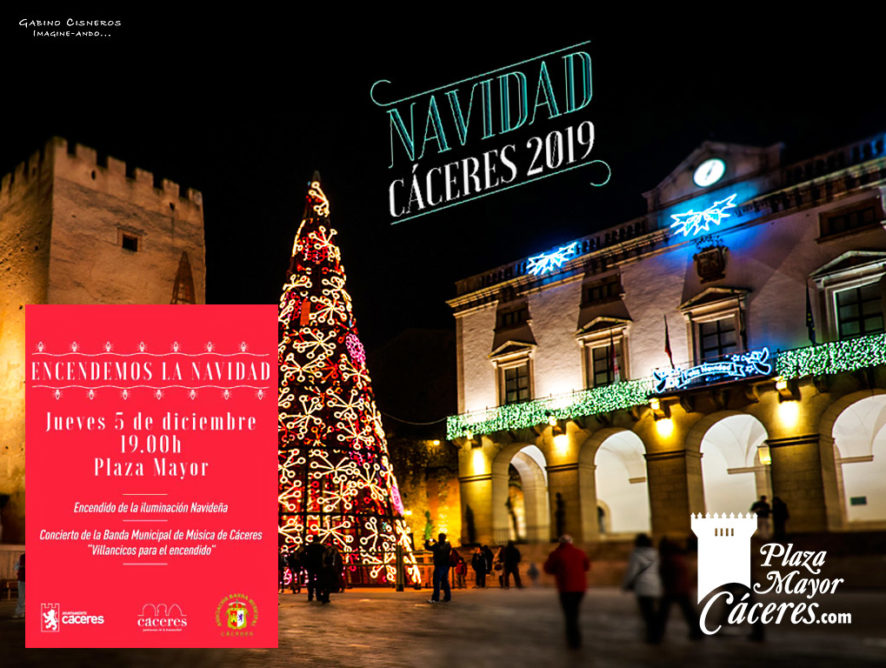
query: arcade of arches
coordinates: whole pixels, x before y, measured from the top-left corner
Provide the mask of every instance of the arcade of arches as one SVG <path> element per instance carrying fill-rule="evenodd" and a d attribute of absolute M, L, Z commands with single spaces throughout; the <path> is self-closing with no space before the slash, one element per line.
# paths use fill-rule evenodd
<path fill-rule="evenodd" d="M 470 507 L 478 541 L 499 544 L 511 539 L 538 543 L 552 541 L 559 533 L 570 533 L 580 542 L 628 538 L 639 532 L 679 535 L 690 534 L 690 512 L 746 512 L 760 495 L 779 496 L 789 507 L 788 532 L 886 530 L 886 389 L 862 389 L 857 378 L 838 378 L 827 389 L 807 379 L 787 397 L 774 390 L 773 383 L 739 391 L 699 392 L 689 397 L 663 397 L 659 411 L 646 407 L 537 427 L 458 439 L 462 514 Z"/>

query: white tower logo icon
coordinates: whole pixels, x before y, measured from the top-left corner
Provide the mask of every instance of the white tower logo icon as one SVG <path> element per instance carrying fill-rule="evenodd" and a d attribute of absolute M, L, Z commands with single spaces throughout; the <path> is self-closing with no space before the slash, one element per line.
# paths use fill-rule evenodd
<path fill-rule="evenodd" d="M 757 528 L 757 517 L 751 514 L 708 514 L 704 516 L 700 514 L 691 514 L 691 527 L 698 539 L 698 576 L 697 601 L 699 602 L 709 593 L 721 585 L 732 583 L 737 583 L 751 588 L 751 547 L 750 540 Z"/>

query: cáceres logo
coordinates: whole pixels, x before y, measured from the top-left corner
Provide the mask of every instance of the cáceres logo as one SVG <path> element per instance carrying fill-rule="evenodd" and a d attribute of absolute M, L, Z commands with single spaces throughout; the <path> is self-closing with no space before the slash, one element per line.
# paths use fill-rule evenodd
<path fill-rule="evenodd" d="M 137 625 L 143 632 L 180 632 L 186 629 L 188 625 L 188 618 L 182 611 L 180 606 L 174 603 L 169 605 L 162 603 L 155 604 L 145 603 L 142 607 L 141 611 L 137 618 Z"/>
<path fill-rule="evenodd" d="M 41 603 L 41 625 L 40 623 L 41 632 L 60 632 L 60 605 L 57 603 Z"/>
<path fill-rule="evenodd" d="M 245 594 L 237 593 L 228 595 L 221 599 L 216 609 L 215 619 L 222 636 L 233 637 L 245 637 L 254 635 L 252 628 L 257 624 L 258 618 L 257 606 L 253 599 Z"/>
<path fill-rule="evenodd" d="M 41 603 L 41 615 L 40 624 L 41 632 L 48 632 L 55 633 L 60 632 L 62 625 L 103 625 L 105 620 L 103 615 L 94 615 L 90 614 L 86 611 L 60 611 L 60 604 L 56 603 Z"/>
<path fill-rule="evenodd" d="M 795 549 L 794 544 L 768 542 L 760 545 L 761 567 L 767 570 L 764 582 L 751 582 L 751 539 L 759 525 L 755 515 L 715 514 L 691 515 L 691 527 L 698 540 L 698 578 L 697 599 L 699 603 L 718 587 L 727 586 L 708 598 L 698 619 L 701 631 L 708 635 L 716 634 L 723 626 L 707 620 L 715 604 L 723 603 L 727 609 L 726 621 L 730 624 L 781 624 L 784 620 L 796 624 L 849 624 L 852 620 L 849 612 L 833 613 L 820 611 L 816 597 L 835 594 L 844 578 L 822 578 L 822 568 L 826 562 L 826 550 L 812 551 Z M 763 602 L 757 596 L 768 594 L 800 599 Z M 740 585 L 747 590 L 742 594 L 732 585 Z"/>

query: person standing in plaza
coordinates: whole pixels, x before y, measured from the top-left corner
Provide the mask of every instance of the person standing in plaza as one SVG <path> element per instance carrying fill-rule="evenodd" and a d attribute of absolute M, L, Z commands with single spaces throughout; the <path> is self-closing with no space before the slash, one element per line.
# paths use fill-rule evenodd
<path fill-rule="evenodd" d="M 510 576 L 513 575 L 516 588 L 522 588 L 522 585 L 519 572 L 519 564 L 521 560 L 521 553 L 513 541 L 509 541 L 502 552 L 502 559 L 504 570 L 503 576 L 504 580 L 504 588 L 509 588 Z"/>
<path fill-rule="evenodd" d="M 475 573 L 476 588 L 485 588 L 485 580 L 489 569 L 486 556 L 481 547 L 477 546 L 472 557 L 471 565 Z"/>
<path fill-rule="evenodd" d="M 773 498 L 772 509 L 773 533 L 774 539 L 778 541 L 785 539 L 786 535 L 786 523 L 789 517 L 787 504 L 777 496 Z"/>
<path fill-rule="evenodd" d="M 17 576 L 17 602 L 13 617 L 16 618 L 25 618 L 25 554 L 22 553 L 16 566 Z"/>
<path fill-rule="evenodd" d="M 434 569 L 433 572 L 433 593 L 431 599 L 427 602 L 436 603 L 440 601 L 440 590 L 443 589 L 443 602 L 447 602 L 451 600 L 451 591 L 449 581 L 449 573 L 451 553 L 452 549 L 450 544 L 446 539 L 446 533 L 439 533 L 437 542 L 431 541 L 426 541 L 424 548 L 432 552 Z"/>
<path fill-rule="evenodd" d="M 579 618 L 580 606 L 587 587 L 587 580 L 586 573 L 590 567 L 590 562 L 586 553 L 573 545 L 571 536 L 565 534 L 559 538 L 559 546 L 550 554 L 543 567 L 544 571 L 556 577 L 559 595 L 565 618 L 567 645 L 575 650 L 581 646 L 581 635 L 579 625 Z"/>
<path fill-rule="evenodd" d="M 756 514 L 758 523 L 757 534 L 758 538 L 767 539 L 771 537 L 770 520 L 771 508 L 765 495 L 761 495 L 759 499 L 751 506 L 750 510 Z"/>
<path fill-rule="evenodd" d="M 657 605 L 661 598 L 663 590 L 659 569 L 659 562 L 658 555 L 652 544 L 651 539 L 645 534 L 638 534 L 635 540 L 635 547 L 630 557 L 622 586 L 625 591 L 633 591 L 636 596 L 641 615 L 645 626 L 645 639 L 647 643 L 654 643 L 658 641 L 657 622 Z"/>

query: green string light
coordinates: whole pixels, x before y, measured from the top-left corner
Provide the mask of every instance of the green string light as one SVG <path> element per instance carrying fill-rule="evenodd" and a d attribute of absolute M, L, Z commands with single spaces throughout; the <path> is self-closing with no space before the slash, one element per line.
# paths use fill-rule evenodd
<path fill-rule="evenodd" d="M 447 438 L 451 440 L 462 437 L 469 431 L 476 436 L 497 431 L 526 428 L 547 423 L 551 415 L 561 421 L 630 408 L 648 403 L 654 385 L 652 377 L 621 382 L 565 395 L 555 396 L 447 417 Z M 788 379 L 841 373 L 886 364 L 886 332 L 862 337 L 779 352 L 775 356 L 775 374 Z"/>

